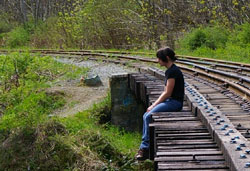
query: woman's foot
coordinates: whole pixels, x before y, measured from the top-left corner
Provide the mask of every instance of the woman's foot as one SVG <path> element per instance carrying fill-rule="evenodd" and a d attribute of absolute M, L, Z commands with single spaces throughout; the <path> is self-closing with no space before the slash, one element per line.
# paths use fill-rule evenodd
<path fill-rule="evenodd" d="M 149 149 L 139 149 L 136 155 L 135 154 L 135 159 L 140 160 L 145 160 L 149 158 Z"/>

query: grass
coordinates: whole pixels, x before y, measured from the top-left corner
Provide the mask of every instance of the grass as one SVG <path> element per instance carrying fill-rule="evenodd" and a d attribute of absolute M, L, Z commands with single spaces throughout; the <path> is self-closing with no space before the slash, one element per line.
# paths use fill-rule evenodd
<path fill-rule="evenodd" d="M 122 153 L 130 156 L 130 157 L 134 156 L 135 153 L 140 143 L 141 135 L 138 133 L 133 133 L 127 132 L 115 126 L 113 126 L 109 124 L 99 124 L 99 123 L 104 121 L 99 119 L 106 115 L 110 114 L 111 107 L 110 96 L 108 95 L 103 101 L 97 104 L 94 104 L 92 108 L 88 110 L 81 112 L 80 112 L 73 116 L 65 118 L 62 119 L 62 123 L 65 124 L 70 133 L 75 134 L 76 134 L 80 131 L 85 130 L 89 130 L 100 133 L 103 136 L 108 140 Z"/>
<path fill-rule="evenodd" d="M 202 47 L 195 50 L 194 51 L 190 51 L 186 49 L 180 49 L 176 51 L 179 55 L 187 55 L 199 57 L 209 58 L 214 59 L 218 59 L 227 61 L 231 61 L 236 62 L 245 63 L 249 64 L 250 62 L 250 47 L 246 48 L 239 47 L 235 46 L 231 46 L 224 49 L 225 48 L 220 48 L 215 50 L 209 49 L 211 48 Z"/>

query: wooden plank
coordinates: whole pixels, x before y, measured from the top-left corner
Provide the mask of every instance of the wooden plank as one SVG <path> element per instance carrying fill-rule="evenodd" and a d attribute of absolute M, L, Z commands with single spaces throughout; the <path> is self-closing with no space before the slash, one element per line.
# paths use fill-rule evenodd
<path fill-rule="evenodd" d="M 191 130 L 195 129 L 199 129 L 204 128 L 204 125 L 201 123 L 193 122 L 189 128 L 187 128 L 187 125 L 179 125 L 178 129 L 180 130 L 184 130 L 191 129 Z M 176 124 L 171 124 L 173 123 L 169 124 L 163 123 L 158 122 L 156 123 L 151 123 L 150 126 L 153 126 L 159 128 L 166 128 L 170 130 L 173 129 L 173 130 L 177 128 Z"/>
<path fill-rule="evenodd" d="M 165 117 L 172 116 L 170 117 L 176 116 L 177 117 L 183 115 L 193 116 L 192 112 L 190 111 L 186 112 L 188 111 L 180 111 L 178 112 L 161 112 L 153 113 L 153 117 L 157 116 L 161 117 Z"/>
<path fill-rule="evenodd" d="M 198 137 L 207 136 L 211 136 L 210 133 L 192 133 L 178 134 L 172 134 L 160 133 L 160 134 L 156 132 L 158 138 L 159 137 L 180 137 L 178 136 L 185 138 L 193 137 L 200 136 Z"/>
<path fill-rule="evenodd" d="M 196 117 L 180 117 L 176 118 L 154 118 L 154 121 L 157 122 L 167 122 L 165 123 L 169 122 L 173 122 L 188 121 L 198 121 L 198 118 Z"/>
<path fill-rule="evenodd" d="M 161 133 L 170 134 L 185 133 L 207 133 L 208 131 L 204 129 L 196 130 L 175 130 L 161 129 L 156 129 L 156 130 L 158 134 Z"/>
<path fill-rule="evenodd" d="M 215 142 L 211 139 L 201 139 L 199 140 L 171 140 L 173 141 L 167 140 L 168 141 L 164 140 L 166 141 L 162 140 L 157 142 L 158 145 L 186 145 L 190 144 L 192 145 L 207 144 L 215 144 Z"/>
<path fill-rule="evenodd" d="M 225 165 L 225 162 L 215 161 L 212 162 L 208 161 L 210 162 L 204 161 L 199 162 L 201 163 L 174 163 L 172 164 L 158 163 L 158 168 L 159 170 L 164 169 L 169 170 L 178 169 L 182 170 L 184 164 L 185 169 L 225 169 L 229 168 Z"/>
<path fill-rule="evenodd" d="M 218 155 L 222 155 L 222 152 L 220 151 L 205 151 L 207 152 L 201 151 L 196 151 L 192 152 L 188 151 L 190 152 L 157 152 L 156 155 L 159 156 L 194 156 L 192 155 L 201 156 L 205 156 Z"/>
<path fill-rule="evenodd" d="M 188 140 L 203 139 L 211 139 L 211 136 L 199 136 L 185 137 L 177 136 L 179 137 L 156 137 L 157 140 L 162 140 L 166 139 L 171 140 Z"/>
<path fill-rule="evenodd" d="M 185 171 L 229 171 L 229 169 L 205 169 L 199 170 L 201 169 L 194 169 L 196 170 L 192 169 L 191 170 L 189 169 L 185 169 Z M 177 169 L 173 169 L 170 171 L 181 171 L 179 169 L 175 170 Z M 164 168 L 163 170 L 165 170 Z M 159 170 L 159 169 L 158 168 L 158 170 Z"/>
<path fill-rule="evenodd" d="M 185 171 L 229 171 L 229 169 L 201 169 L 203 170 L 198 169 L 192 170 L 194 169 L 189 170 L 191 169 L 185 169 Z M 177 169 L 173 169 L 170 171 L 181 171 L 179 169 L 175 170 Z M 163 168 L 163 170 L 164 170 L 164 169 Z"/>
<path fill-rule="evenodd" d="M 189 145 L 183 145 L 171 146 L 167 146 L 163 145 L 163 146 L 158 145 L 157 148 L 160 150 L 165 150 L 169 151 L 167 150 L 178 149 L 198 149 L 213 148 L 218 148 L 216 144 L 208 144 L 210 145 L 206 144 L 202 144 L 196 145 L 191 144 Z"/>
<path fill-rule="evenodd" d="M 220 151 L 218 148 L 209 148 L 211 149 L 207 148 L 203 148 L 205 149 L 175 149 L 169 150 L 161 149 L 157 149 L 157 152 L 165 152 L 169 153 L 182 152 L 192 152 L 190 153 L 199 152 L 203 152 L 203 154 L 206 154 L 207 152 Z"/>
<path fill-rule="evenodd" d="M 183 161 L 182 162 L 186 161 L 187 162 L 192 160 L 193 158 L 193 156 L 180 156 L 176 157 L 157 157 L 156 156 L 155 161 L 162 161 L 175 162 L 179 162 Z M 222 156 L 224 155 L 217 155 L 215 156 L 196 156 L 196 159 L 202 161 L 207 161 L 211 160 L 216 161 L 225 161 L 224 157 Z"/>
<path fill-rule="evenodd" d="M 250 114 L 250 112 L 247 112 L 244 111 L 240 112 L 223 112 L 221 113 L 227 116 L 233 116 L 246 115 Z"/>

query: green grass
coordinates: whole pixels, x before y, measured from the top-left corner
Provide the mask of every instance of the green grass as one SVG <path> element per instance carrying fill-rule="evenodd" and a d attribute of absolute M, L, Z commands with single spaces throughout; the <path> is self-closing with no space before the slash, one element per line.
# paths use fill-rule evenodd
<path fill-rule="evenodd" d="M 215 50 L 209 49 L 211 48 L 202 47 L 197 49 L 193 51 L 190 51 L 186 49 L 178 49 L 176 52 L 180 55 L 188 55 L 197 57 L 201 57 L 214 59 L 218 59 L 228 61 L 238 62 L 250 64 L 250 47 L 245 48 L 238 46 L 229 46 L 224 49 L 225 48 L 220 48 Z"/>
<path fill-rule="evenodd" d="M 108 95 L 103 101 L 97 104 L 94 104 L 92 108 L 88 110 L 81 112 L 80 112 L 73 116 L 65 118 L 62 119 L 62 123 L 66 125 L 66 127 L 72 134 L 76 134 L 80 131 L 87 130 L 91 130 L 91 131 L 100 133 L 103 136 L 109 141 L 122 153 L 130 156 L 131 157 L 134 155 L 139 146 L 141 138 L 141 136 L 139 133 L 135 133 L 127 132 L 115 126 L 113 126 L 109 124 L 99 124 L 101 121 L 102 123 L 104 118 L 105 120 L 105 116 L 110 114 L 111 109 L 111 105 L 110 96 Z"/>

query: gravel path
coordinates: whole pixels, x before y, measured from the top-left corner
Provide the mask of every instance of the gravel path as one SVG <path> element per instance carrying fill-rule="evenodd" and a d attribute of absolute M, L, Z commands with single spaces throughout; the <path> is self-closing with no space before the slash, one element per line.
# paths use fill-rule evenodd
<path fill-rule="evenodd" d="M 78 81 L 72 81 L 68 82 L 63 81 L 58 83 L 47 91 L 54 92 L 62 92 L 66 94 L 66 105 L 61 109 L 56 111 L 51 115 L 57 115 L 62 117 L 66 117 L 77 113 L 87 109 L 91 107 L 95 103 L 99 102 L 106 96 L 109 89 L 109 79 L 112 74 L 125 73 L 135 72 L 135 70 L 130 68 L 125 67 L 121 65 L 118 65 L 110 63 L 106 63 L 94 61 L 80 61 L 72 59 L 64 58 L 57 58 L 56 60 L 63 63 L 68 64 L 72 64 L 81 67 L 86 67 L 90 68 L 89 74 L 98 75 L 100 78 L 103 84 L 102 86 L 94 87 L 83 86 L 79 86 L 80 77 Z"/>
<path fill-rule="evenodd" d="M 68 64 L 73 64 L 80 67 L 86 67 L 90 68 L 90 72 L 87 74 L 94 75 L 98 75 L 103 83 L 106 88 L 108 85 L 108 81 L 112 74 L 125 73 L 135 72 L 135 69 L 130 68 L 120 65 L 110 63 L 106 63 L 94 61 L 80 61 L 80 62 L 76 60 L 65 58 L 59 58 L 61 59 L 56 59 L 57 61 Z"/>

